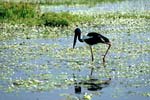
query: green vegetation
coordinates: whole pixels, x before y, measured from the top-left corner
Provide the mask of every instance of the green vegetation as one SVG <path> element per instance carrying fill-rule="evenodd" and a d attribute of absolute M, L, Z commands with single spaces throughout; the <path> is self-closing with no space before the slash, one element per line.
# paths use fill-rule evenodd
<path fill-rule="evenodd" d="M 43 22 L 44 25 L 47 26 L 69 26 L 71 24 L 78 22 L 84 22 L 92 20 L 91 17 L 88 17 L 84 18 L 84 16 L 74 15 L 71 14 L 67 12 L 63 12 L 59 13 L 49 12 L 50 13 L 45 13 L 40 17 Z"/>
<path fill-rule="evenodd" d="M 53 38 L 67 36 L 72 36 L 74 27 L 76 27 L 76 25 L 82 26 L 84 27 L 83 31 L 85 34 L 84 30 L 88 30 L 89 28 L 93 28 L 93 30 L 98 32 L 101 33 L 123 33 L 123 32 L 127 33 L 131 33 L 135 32 L 136 33 L 145 32 L 149 32 L 149 26 L 150 12 L 148 11 L 136 12 L 138 11 L 132 12 L 109 12 L 98 14 L 93 14 L 92 16 L 88 16 L 89 12 L 87 10 L 88 14 L 87 15 L 83 13 L 77 15 L 66 12 L 57 13 L 53 12 L 45 13 L 41 14 L 39 9 L 39 5 L 28 3 L 19 2 L 19 3 L 6 2 L 4 3 L 0 3 L 0 29 L 2 29 L 2 31 L 0 34 L 0 40 L 5 40 L 15 38 L 24 38 L 26 39 L 43 37 L 46 38 Z M 111 27 L 103 30 L 103 27 Z M 47 26 L 53 26 L 51 27 L 43 27 L 44 25 Z M 65 27 L 60 27 L 63 26 Z"/>
<path fill-rule="evenodd" d="M 90 16 L 82 15 L 81 14 L 79 15 L 72 14 L 68 12 L 64 12 L 58 13 L 52 12 L 41 14 L 40 10 L 39 5 L 30 3 L 26 3 L 20 2 L 18 3 L 7 2 L 3 3 L 0 3 L 0 22 L 4 23 L 21 24 L 32 25 L 30 26 L 37 25 L 54 26 L 68 26 L 75 23 L 82 23 L 94 21 L 95 17 Z M 115 19 L 122 18 L 143 18 L 150 19 L 150 12 L 146 11 L 148 12 L 141 12 L 143 13 L 136 12 L 122 13 L 118 12 L 114 13 L 110 13 L 100 14 L 96 16 L 96 17 L 101 18 L 111 18 Z"/>
<path fill-rule="evenodd" d="M 16 24 L 17 23 L 21 23 L 32 24 L 36 21 L 38 20 L 34 20 L 38 18 L 37 15 L 38 17 L 38 13 L 36 8 L 37 6 L 33 4 L 27 3 L 20 3 L 22 2 L 18 3 L 7 2 L 5 3 L 1 3 L 0 6 L 0 13 L 1 17 L 0 18 L 0 22 L 7 22 Z"/>
<path fill-rule="evenodd" d="M 33 25 L 37 25 L 54 26 L 68 26 L 73 23 L 76 22 L 84 22 L 91 19 L 90 17 L 86 17 L 86 19 L 83 17 L 85 16 L 73 15 L 67 12 L 56 13 L 54 12 L 45 13 L 41 15 L 38 8 L 38 5 L 33 4 L 29 3 L 23 3 L 19 2 L 21 3 L 1 3 L 0 6 L 0 22 L 6 22 L 17 24 L 17 23 L 22 24 Z"/>
<path fill-rule="evenodd" d="M 70 18 L 71 17 L 69 13 L 59 13 L 61 14 L 53 13 L 46 13 L 42 15 L 41 18 L 43 20 L 43 24 L 46 26 L 68 26 L 69 24 L 68 18 Z"/>
<path fill-rule="evenodd" d="M 84 30 L 89 30 L 91 27 L 94 31 L 105 34 L 110 33 L 130 33 L 134 33 L 149 32 L 149 20 L 150 16 L 149 12 L 139 12 L 135 13 L 131 12 L 123 13 L 124 14 L 117 12 L 119 13 L 108 13 L 91 16 L 89 17 L 85 16 L 73 15 L 69 13 L 64 13 L 66 12 L 63 13 L 46 13 L 41 16 L 40 15 L 41 19 L 39 18 L 37 23 L 37 20 L 32 18 L 20 20 L 15 20 L 17 21 L 12 20 L 10 21 L 6 20 L 6 22 L 0 24 L 0 28 L 4 31 L 0 33 L 0 40 L 4 40 L 16 38 L 23 38 L 27 39 L 34 38 L 51 38 L 64 37 L 71 36 L 73 35 L 73 31 L 77 24 L 78 26 L 83 28 L 83 33 L 84 33 L 88 32 Z M 46 25 L 54 26 L 52 27 L 44 27 L 44 23 Z M 111 27 L 107 29 L 104 28 L 107 27 Z M 58 27 L 60 26 L 65 26 L 63 27 Z M 70 19 L 68 17 L 69 15 Z M 60 17 L 63 16 L 65 17 Z M 99 27 L 101 28 L 96 28 Z"/>
<path fill-rule="evenodd" d="M 23 3 L 19 2 L 21 3 L 4 3 L 0 4 L 0 12 L 1 18 L 0 16 L 1 20 L 2 18 L 6 19 L 10 19 L 11 17 L 11 19 L 26 18 L 32 18 L 36 16 L 37 15 L 36 10 L 36 5 L 35 5 L 28 3 Z"/>

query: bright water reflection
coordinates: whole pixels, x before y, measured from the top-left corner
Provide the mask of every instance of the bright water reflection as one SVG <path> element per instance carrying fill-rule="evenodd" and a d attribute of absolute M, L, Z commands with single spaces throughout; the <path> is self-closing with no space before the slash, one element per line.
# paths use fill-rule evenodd
<path fill-rule="evenodd" d="M 85 5 L 77 5 L 73 6 L 75 5 L 71 6 L 64 5 L 56 6 L 41 6 L 41 11 L 44 12 L 42 13 L 51 11 L 56 12 L 63 12 L 61 11 L 68 12 L 76 13 L 85 14 L 92 14 L 90 15 L 103 13 L 110 12 L 133 12 L 137 11 L 140 12 L 145 11 L 149 11 L 150 9 L 150 5 L 149 0 L 126 0 L 122 2 L 112 3 L 108 3 L 98 4 L 94 6 L 90 6 L 92 7 Z"/>

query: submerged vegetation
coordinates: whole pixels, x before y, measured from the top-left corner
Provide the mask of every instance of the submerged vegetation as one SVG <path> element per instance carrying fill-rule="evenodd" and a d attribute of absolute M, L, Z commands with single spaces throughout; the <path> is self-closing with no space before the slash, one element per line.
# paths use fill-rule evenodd
<path fill-rule="evenodd" d="M 102 59 L 101 55 L 105 52 L 106 48 L 104 45 L 98 45 L 93 47 L 95 57 L 95 61 L 91 64 L 91 58 L 89 57 L 90 51 L 88 46 L 80 46 L 73 50 L 72 47 L 72 37 L 68 38 L 54 39 L 29 39 L 31 40 L 23 39 L 19 39 L 7 41 L 2 41 L 0 48 L 1 61 L 2 61 L 0 69 L 1 74 L 0 75 L 0 79 L 8 84 L 2 87 L 3 91 L 9 92 L 10 93 L 16 91 L 18 92 L 22 90 L 32 91 L 36 92 L 51 91 L 59 89 L 68 89 L 69 87 L 74 85 L 73 72 L 75 75 L 77 81 L 85 82 L 90 79 L 90 72 L 91 68 L 94 68 L 93 76 L 92 77 L 100 80 L 111 77 L 112 79 L 110 86 L 104 87 L 110 91 L 113 88 L 112 94 L 106 94 L 112 95 L 116 98 L 122 97 L 122 93 L 127 94 L 130 96 L 136 95 L 134 96 L 140 95 L 145 97 L 149 97 L 149 92 L 142 92 L 134 89 L 140 89 L 141 87 L 145 87 L 149 88 L 150 84 L 149 73 L 150 73 L 149 66 L 149 42 L 147 37 L 150 35 L 147 32 L 143 33 L 138 33 L 138 35 L 131 33 L 128 34 L 124 33 L 115 33 L 107 34 L 115 45 L 111 49 L 107 57 L 107 65 L 105 69 L 101 63 Z M 106 92 L 104 88 L 104 92 L 101 93 L 100 91 L 91 92 L 92 95 L 91 100 L 95 96 L 99 96 Z M 68 93 L 66 96 L 68 95 L 78 98 L 76 95 L 70 95 L 72 93 Z M 82 88 L 90 88 L 88 85 L 83 85 Z M 101 48 L 101 54 L 99 51 Z M 69 91 L 73 91 L 72 89 Z M 81 90 L 84 92 L 85 90 Z"/>

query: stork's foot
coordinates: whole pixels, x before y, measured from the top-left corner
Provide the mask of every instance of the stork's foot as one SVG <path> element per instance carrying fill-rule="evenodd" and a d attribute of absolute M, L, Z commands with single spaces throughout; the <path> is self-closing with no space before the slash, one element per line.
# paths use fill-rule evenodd
<path fill-rule="evenodd" d="M 92 61 L 93 63 L 94 59 L 92 56 Z"/>
<path fill-rule="evenodd" d="M 103 59 L 103 63 L 105 63 L 105 56 Z"/>
<path fill-rule="evenodd" d="M 105 62 L 104 61 L 103 63 L 104 69 L 106 66 Z"/>

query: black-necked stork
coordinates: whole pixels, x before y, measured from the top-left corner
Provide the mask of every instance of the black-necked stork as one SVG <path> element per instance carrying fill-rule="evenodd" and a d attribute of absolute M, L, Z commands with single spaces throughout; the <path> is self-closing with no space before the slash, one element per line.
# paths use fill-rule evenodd
<path fill-rule="evenodd" d="M 94 45 L 100 43 L 107 44 L 108 46 L 108 48 L 105 53 L 103 57 L 103 63 L 105 63 L 105 58 L 107 54 L 109 49 L 110 49 L 111 45 L 111 41 L 110 43 L 109 39 L 102 35 L 98 33 L 94 32 L 92 32 L 88 33 L 86 37 L 83 37 L 81 40 L 81 30 L 78 28 L 76 28 L 74 32 L 75 32 L 73 46 L 74 49 L 75 47 L 75 46 L 77 38 L 79 38 L 77 39 L 81 42 L 84 42 L 88 44 L 90 46 L 92 61 L 94 61 L 94 59 L 92 49 L 92 45 Z"/>

